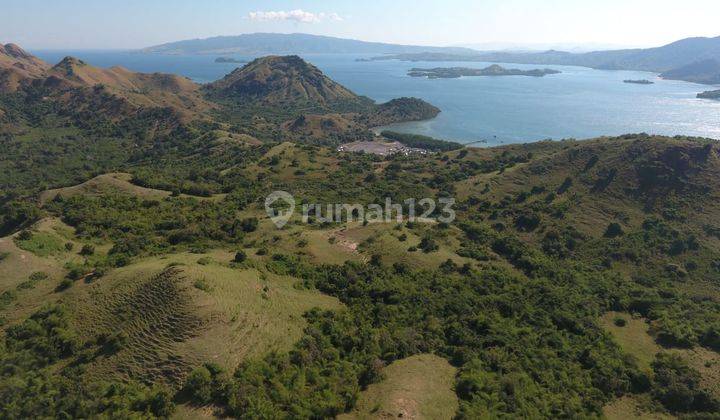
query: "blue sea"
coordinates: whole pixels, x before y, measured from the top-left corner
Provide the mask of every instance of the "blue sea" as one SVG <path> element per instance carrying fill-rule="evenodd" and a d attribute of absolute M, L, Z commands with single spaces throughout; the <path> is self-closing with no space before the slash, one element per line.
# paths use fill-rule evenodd
<path fill-rule="evenodd" d="M 659 80 L 657 74 L 644 72 L 595 70 L 581 67 L 502 64 L 506 67 L 526 69 L 549 67 L 563 72 L 539 78 L 521 76 L 501 77 L 468 77 L 456 79 L 425 79 L 408 77 L 406 72 L 412 67 L 487 67 L 490 63 L 425 62 L 376 61 L 358 62 L 362 55 L 305 55 L 305 59 L 317 66 L 330 77 L 357 93 L 381 102 L 404 96 L 420 97 L 443 110 L 437 118 L 427 121 L 392 125 L 393 130 L 427 135 L 443 139 L 490 145 L 536 141 L 546 139 L 582 138 L 644 132 L 652 134 L 701 136 L 720 139 L 720 101 L 702 100 L 695 97 L 698 92 L 720 88 L 678 81 Z M 135 71 L 177 73 L 204 84 L 220 78 L 242 64 L 214 63 L 216 55 L 152 55 L 126 51 L 33 51 L 38 57 L 55 64 L 68 54 L 94 65 L 104 67 L 120 65 Z M 653 85 L 624 84 L 624 79 L 649 79 L 655 81 Z M 250 61 L 253 57 L 223 55 Z"/>

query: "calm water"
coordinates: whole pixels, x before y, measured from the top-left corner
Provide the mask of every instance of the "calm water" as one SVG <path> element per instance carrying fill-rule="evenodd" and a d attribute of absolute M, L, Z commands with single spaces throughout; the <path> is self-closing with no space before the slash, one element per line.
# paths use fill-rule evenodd
<path fill-rule="evenodd" d="M 713 87 L 683 82 L 659 80 L 653 73 L 625 71 L 605 71 L 563 66 L 547 66 L 564 72 L 542 78 L 524 77 L 472 77 L 457 79 L 422 79 L 405 76 L 411 67 L 486 67 L 489 63 L 423 62 L 412 63 L 394 61 L 356 62 L 357 55 L 309 55 L 304 58 L 316 65 L 330 77 L 360 94 L 381 102 L 403 96 L 421 97 L 444 111 L 437 118 L 428 121 L 395 125 L 393 129 L 463 142 L 486 141 L 488 145 L 546 139 L 581 138 L 641 132 L 670 135 L 692 135 L 720 139 L 720 102 L 696 99 L 695 94 Z M 147 55 L 129 52 L 107 51 L 34 51 L 38 56 L 54 64 L 67 55 L 73 55 L 91 64 L 104 67 L 121 65 L 135 71 L 177 73 L 203 83 L 218 79 L 241 64 L 214 63 L 215 56 L 179 56 Z M 638 85 L 621 83 L 626 79 L 646 79 L 655 80 L 655 85 Z M 512 67 L 527 69 L 541 67 L 532 65 L 507 64 Z M 253 59 L 251 57 L 234 56 L 239 59 Z"/>

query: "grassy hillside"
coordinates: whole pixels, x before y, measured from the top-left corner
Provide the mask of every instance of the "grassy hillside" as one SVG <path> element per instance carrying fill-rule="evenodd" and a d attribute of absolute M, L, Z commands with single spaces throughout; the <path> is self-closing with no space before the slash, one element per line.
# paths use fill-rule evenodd
<path fill-rule="evenodd" d="M 457 409 L 457 398 L 452 389 L 455 370 L 446 360 L 433 355 L 426 354 L 413 356 L 394 362 L 382 370 L 383 378 L 379 383 L 371 385 L 361 393 L 356 409 L 351 413 L 338 417 L 342 419 L 364 419 L 398 417 L 414 419 L 452 419 Z"/>
<path fill-rule="evenodd" d="M 270 147 L 220 143 L 197 164 L 205 165 L 207 186 L 225 193 L 208 200 L 151 187 L 203 182 L 197 174 L 161 161 L 132 175 L 106 174 L 77 186 L 42 193 L 37 212 L 54 217 L 3 242 L 0 269 L 11 275 L 4 285 L 6 328 L 13 328 L 48 302 L 68 306 L 69 323 L 86 349 L 49 366 L 64 371 L 63 363 L 82 363 L 87 381 L 114 380 L 163 384 L 178 393 L 176 402 L 194 407 L 210 403 L 224 414 L 258 413 L 260 403 L 277 413 L 328 416 L 352 410 L 360 390 L 384 377 L 372 367 L 432 351 L 450 360 L 459 370 L 454 382 L 460 416 L 511 414 L 543 417 L 554 412 L 588 414 L 617 409 L 638 410 L 634 402 L 648 400 L 662 413 L 704 412 L 715 403 L 715 363 L 718 293 L 718 190 L 713 182 L 720 170 L 718 146 L 704 140 L 637 135 L 586 141 L 546 142 L 489 149 L 465 149 L 424 156 L 379 157 L 344 153 L 320 147 L 285 143 Z M 263 194 L 281 188 L 292 192 L 300 202 L 374 202 L 446 194 L 456 196 L 458 219 L 453 225 L 425 224 L 301 223 L 298 215 L 280 231 L 264 217 Z M 689 385 L 697 404 L 674 406 L 662 382 L 669 369 Z M 666 347 L 681 347 L 689 369 L 654 355 Z M 616 327 L 607 311 L 633 312 L 647 321 L 626 318 L 626 327 Z M 638 325 L 645 325 L 653 338 L 633 333 Z M 540 351 L 547 362 L 539 365 L 534 355 Z M 297 375 L 314 380 L 301 387 Z M 236 395 L 232 387 L 254 390 Z M 395 387 L 375 394 L 394 395 Z"/>

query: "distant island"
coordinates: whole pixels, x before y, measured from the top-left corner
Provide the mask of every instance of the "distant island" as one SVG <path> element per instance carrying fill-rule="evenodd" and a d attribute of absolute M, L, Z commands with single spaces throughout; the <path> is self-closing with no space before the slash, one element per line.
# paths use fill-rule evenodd
<path fill-rule="evenodd" d="M 433 68 L 429 69 L 415 68 L 409 70 L 408 75 L 412 77 L 426 77 L 430 79 L 445 78 L 457 78 L 465 76 L 520 76 L 543 77 L 550 74 L 558 74 L 562 72 L 551 69 L 534 69 L 530 70 L 512 69 L 508 69 L 496 64 L 482 69 L 461 67 L 441 68 Z"/>
<path fill-rule="evenodd" d="M 712 91 L 707 91 L 700 93 L 697 94 L 697 98 L 705 99 L 709 99 L 720 100 L 720 90 L 714 90 Z"/>
<path fill-rule="evenodd" d="M 148 47 L 140 50 L 144 53 L 167 54 L 197 54 L 258 56 L 267 55 L 312 54 L 370 54 L 377 55 L 355 59 L 359 62 L 375 61 L 379 60 L 479 62 L 528 64 L 540 66 L 555 66 L 559 65 L 580 66 L 603 70 L 632 70 L 658 73 L 664 79 L 680 80 L 711 85 L 720 84 L 720 38 L 695 37 L 683 39 L 669 44 L 653 48 L 592 51 L 581 53 L 554 50 L 540 51 L 482 51 L 461 47 L 438 47 L 411 45 L 400 45 L 298 33 L 290 34 L 266 33 L 254 33 L 232 36 L 222 36 L 203 39 L 186 40 Z"/>
<path fill-rule="evenodd" d="M 231 57 L 219 57 L 214 60 L 215 63 L 247 63 L 247 61 L 241 60 L 236 59 Z"/>
<path fill-rule="evenodd" d="M 286 34 L 278 33 L 250 33 L 241 35 L 221 36 L 202 39 L 183 40 L 145 48 L 140 51 L 146 53 L 173 54 L 251 55 L 253 56 L 270 55 L 305 54 L 393 54 L 431 52 L 443 52 L 457 54 L 472 54 L 478 52 L 470 48 L 454 47 L 439 47 L 408 45 L 403 45 L 364 41 L 301 33 Z"/>
<path fill-rule="evenodd" d="M 695 37 L 680 40 L 663 46 L 653 48 L 598 51 L 575 53 L 554 50 L 540 51 L 480 51 L 459 54 L 445 50 L 441 51 L 426 51 L 415 53 L 386 54 L 357 60 L 361 61 L 396 60 L 413 62 L 422 61 L 436 61 L 513 63 L 539 65 L 557 65 L 580 66 L 603 70 L 626 70 L 643 71 L 659 73 L 663 79 L 680 80 L 713 85 L 720 84 L 720 37 L 711 38 Z"/>
<path fill-rule="evenodd" d="M 649 85 L 654 84 L 654 82 L 646 79 L 640 79 L 636 80 L 630 79 L 629 79 L 622 81 L 625 83 L 632 84 Z"/>

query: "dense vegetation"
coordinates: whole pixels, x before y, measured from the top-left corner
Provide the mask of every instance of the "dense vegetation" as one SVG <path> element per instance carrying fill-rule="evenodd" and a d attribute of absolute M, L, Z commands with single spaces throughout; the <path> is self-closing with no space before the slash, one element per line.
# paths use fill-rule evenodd
<path fill-rule="evenodd" d="M 392 140 L 397 141 L 409 147 L 418 148 L 434 151 L 440 151 L 444 152 L 459 149 L 463 147 L 460 143 L 453 142 L 435 139 L 431 137 L 421 135 L 402 133 L 390 131 L 382 131 L 382 136 Z"/>
<path fill-rule="evenodd" d="M 159 387 L 150 388 L 136 383 L 125 384 L 96 382 L 90 383 L 78 381 L 78 376 L 82 374 L 84 366 L 94 358 L 103 357 L 104 348 L 96 343 L 81 341 L 73 329 L 69 313 L 65 307 L 51 305 L 43 308 L 22 323 L 8 328 L 5 333 L 4 344 L 0 353 L 0 363 L 3 367 L 0 373 L 0 398 L 3 418 L 84 418 L 100 416 L 120 417 L 166 417 L 173 412 L 172 394 L 166 389 Z M 58 363 L 67 365 L 59 373 L 55 367 Z"/>

